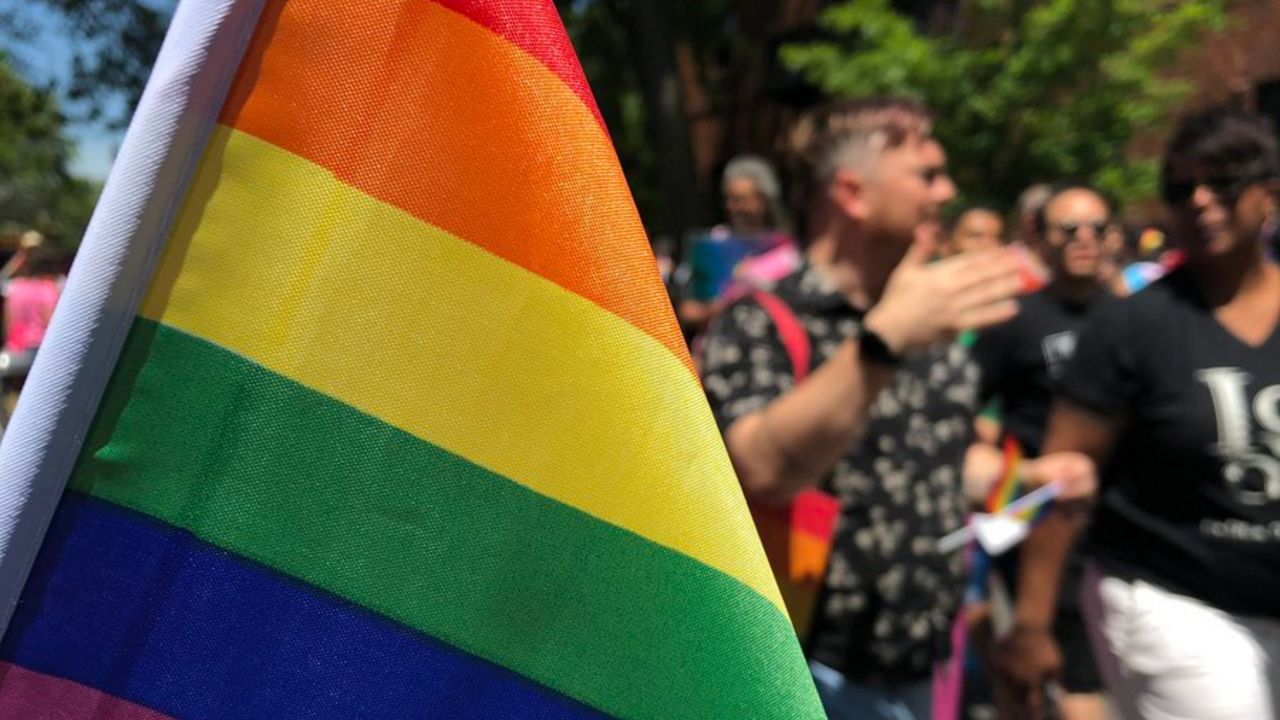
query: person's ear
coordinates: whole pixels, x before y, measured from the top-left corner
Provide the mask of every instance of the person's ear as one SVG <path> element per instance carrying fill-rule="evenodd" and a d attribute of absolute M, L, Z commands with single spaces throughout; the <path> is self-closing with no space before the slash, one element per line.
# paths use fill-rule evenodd
<path fill-rule="evenodd" d="M 841 168 L 836 171 L 832 179 L 829 190 L 832 202 L 844 215 L 859 221 L 865 220 L 868 213 L 866 192 L 867 186 L 865 177 L 856 171 L 846 168 Z"/>
<path fill-rule="evenodd" d="M 1280 210 L 1280 178 L 1274 178 L 1265 182 L 1264 185 L 1268 201 L 1267 212 L 1269 217 L 1274 217 Z"/>

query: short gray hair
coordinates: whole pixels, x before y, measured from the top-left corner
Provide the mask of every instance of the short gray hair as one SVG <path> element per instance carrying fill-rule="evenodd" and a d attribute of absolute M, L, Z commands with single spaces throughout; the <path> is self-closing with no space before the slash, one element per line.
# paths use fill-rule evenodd
<path fill-rule="evenodd" d="M 733 158 L 727 163 L 722 174 L 721 191 L 727 192 L 729 184 L 734 181 L 744 179 L 752 182 L 764 197 L 769 211 L 769 220 L 773 229 L 789 231 L 790 229 L 780 181 L 773 167 L 767 160 L 755 155 L 741 155 Z"/>
<path fill-rule="evenodd" d="M 726 192 L 731 182 L 744 179 L 752 182 L 767 199 L 781 198 L 781 186 L 777 176 L 771 165 L 767 161 L 760 157 L 752 155 L 741 155 L 731 159 L 725 166 L 722 176 L 722 192 Z"/>

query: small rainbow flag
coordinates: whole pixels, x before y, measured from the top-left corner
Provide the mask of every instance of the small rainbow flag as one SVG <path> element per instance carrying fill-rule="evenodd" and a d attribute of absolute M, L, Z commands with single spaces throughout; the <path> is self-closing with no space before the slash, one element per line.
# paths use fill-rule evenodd
<path fill-rule="evenodd" d="M 999 477 L 989 493 L 985 504 L 987 513 L 994 514 L 1002 512 L 1023 495 L 1023 484 L 1020 472 L 1024 456 L 1021 446 L 1013 436 L 1006 435 L 1003 444 L 1003 460 Z M 1013 517 L 1031 525 L 1036 524 L 1050 509 L 1051 503 L 1029 505 L 1016 511 Z"/>
<path fill-rule="evenodd" d="M 553 3 L 547 0 L 207 0 L 183 3 L 101 206 L 0 458 L 0 506 L 16 498 L 30 522 L 0 526 L 0 590 L 22 589 L 0 649 L 0 716 L 126 718 L 821 718 L 815 690 L 667 299 L 611 144 Z"/>

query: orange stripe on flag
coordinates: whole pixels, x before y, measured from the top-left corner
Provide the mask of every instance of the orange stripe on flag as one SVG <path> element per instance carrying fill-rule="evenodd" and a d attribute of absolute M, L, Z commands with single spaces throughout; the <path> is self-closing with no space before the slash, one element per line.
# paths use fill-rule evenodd
<path fill-rule="evenodd" d="M 559 15 L 552 0 L 434 0 L 438 3 L 453 10 L 486 27 L 535 57 L 560 77 L 591 110 L 602 128 L 607 129 Z"/>
<path fill-rule="evenodd" d="M 495 33 L 438 4 L 419 0 L 367 0 L 357 3 L 322 0 L 271 0 L 225 107 L 221 121 L 325 167 L 345 183 L 523 267 L 601 306 L 657 339 L 694 372 L 613 149 L 591 111 L 558 76 L 537 59 Z"/>

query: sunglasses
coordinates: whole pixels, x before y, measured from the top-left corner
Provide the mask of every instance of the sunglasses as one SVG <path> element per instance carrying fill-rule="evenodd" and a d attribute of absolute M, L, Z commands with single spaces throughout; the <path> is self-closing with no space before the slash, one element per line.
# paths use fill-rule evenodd
<path fill-rule="evenodd" d="M 1203 186 L 1209 189 L 1223 205 L 1233 206 L 1251 185 L 1273 179 L 1275 175 L 1260 163 L 1255 161 L 1235 164 L 1219 171 L 1219 174 L 1200 178 L 1188 177 L 1166 179 L 1161 186 L 1164 201 L 1173 206 L 1185 205 L 1193 196 L 1197 187 Z"/>
<path fill-rule="evenodd" d="M 1090 222 L 1064 221 L 1051 225 L 1060 231 L 1069 239 L 1074 240 L 1077 234 L 1080 229 L 1086 227 L 1092 230 L 1094 236 L 1098 238 L 1102 238 L 1111 224 L 1108 221 L 1104 220 Z"/>

